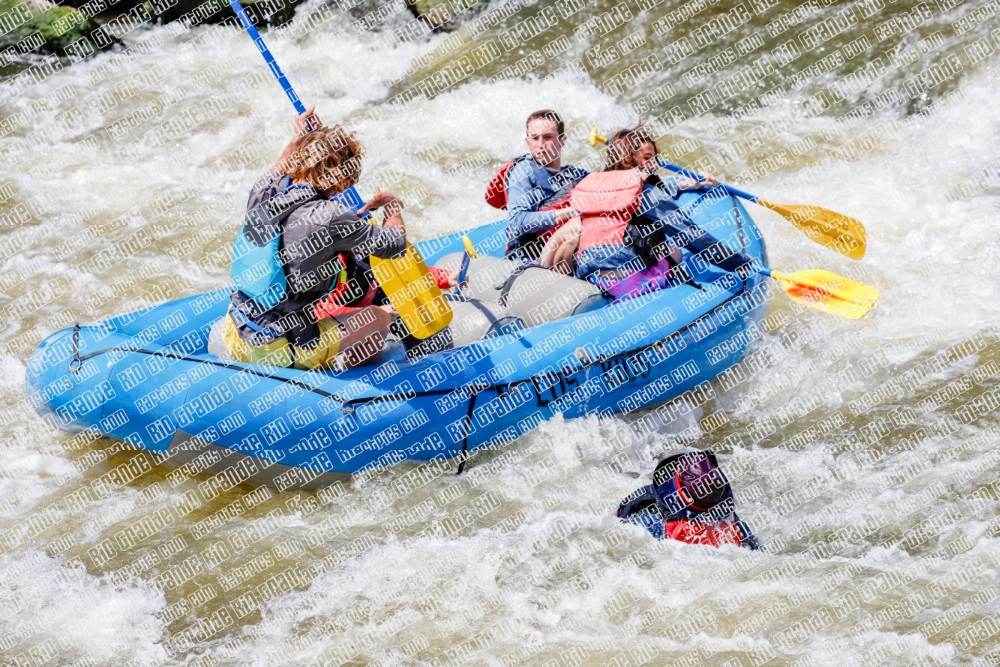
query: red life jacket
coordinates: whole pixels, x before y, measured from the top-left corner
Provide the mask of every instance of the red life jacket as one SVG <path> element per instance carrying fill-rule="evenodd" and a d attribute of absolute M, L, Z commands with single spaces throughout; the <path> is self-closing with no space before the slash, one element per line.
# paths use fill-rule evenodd
<path fill-rule="evenodd" d="M 665 537 L 690 544 L 712 545 L 716 547 L 727 544 L 742 546 L 743 541 L 742 534 L 734 522 L 727 520 L 708 524 L 682 518 L 665 522 Z"/>
<path fill-rule="evenodd" d="M 485 193 L 486 202 L 492 207 L 502 210 L 507 210 L 508 205 L 507 184 L 508 173 L 515 163 L 531 158 L 531 155 L 522 155 L 503 164 L 494 176 L 490 180 Z M 569 205 L 569 192 L 565 192 L 561 189 L 548 199 L 541 202 L 538 211 L 545 211 L 563 208 Z"/>
<path fill-rule="evenodd" d="M 347 274 L 347 267 L 348 257 L 346 253 L 338 253 L 338 260 L 340 268 L 334 286 L 323 300 L 317 303 L 314 308 L 314 316 L 317 320 L 351 313 L 371 304 L 374 299 L 377 287 L 373 282 L 368 290 L 354 306 L 342 305 L 338 302 L 347 297 L 350 291 Z"/>
<path fill-rule="evenodd" d="M 510 160 L 503 164 L 497 172 L 491 179 L 488 184 L 485 195 L 486 202 L 494 208 L 502 210 L 507 210 L 507 175 L 512 166 L 517 162 L 525 158 L 527 156 L 523 156 Z"/>
<path fill-rule="evenodd" d="M 602 245 L 623 245 L 626 228 L 641 205 L 643 184 L 649 175 L 638 169 L 591 173 L 572 189 L 570 200 L 571 206 L 581 215 L 582 231 L 577 254 L 590 247 Z"/>
<path fill-rule="evenodd" d="M 340 305 L 338 301 L 347 293 L 347 284 L 342 279 L 343 273 L 338 277 L 336 286 L 325 299 L 314 306 L 314 315 L 316 319 L 335 317 L 352 313 L 372 304 L 376 295 L 377 287 L 374 283 L 370 285 L 368 290 L 361 299 L 353 306 Z M 427 268 L 440 289 L 450 289 L 449 280 L 451 271 L 431 266 Z M 340 258 L 341 262 L 345 262 L 345 255 L 341 254 Z"/>

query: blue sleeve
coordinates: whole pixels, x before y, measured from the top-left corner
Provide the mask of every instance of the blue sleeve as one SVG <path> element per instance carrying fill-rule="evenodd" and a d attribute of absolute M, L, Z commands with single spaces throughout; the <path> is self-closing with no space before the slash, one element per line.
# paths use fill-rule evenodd
<path fill-rule="evenodd" d="M 658 221 L 663 227 L 672 243 L 698 255 L 701 259 L 727 271 L 733 271 L 753 260 L 748 256 L 734 251 L 712 235 L 693 223 L 684 212 L 679 209 L 676 200 L 658 187 L 650 186 L 643 189 L 643 207 L 646 211 L 646 217 Z"/>
<path fill-rule="evenodd" d="M 666 535 L 664 522 L 659 512 L 653 511 L 644 511 L 632 515 L 626 521 L 631 524 L 639 526 L 645 529 L 657 539 L 665 539 Z"/>
<path fill-rule="evenodd" d="M 752 532 L 749 527 L 744 521 L 734 514 L 733 516 L 736 524 L 742 535 L 743 539 L 743 546 L 744 546 L 752 550 L 762 550 L 762 547 L 756 537 Z"/>
<path fill-rule="evenodd" d="M 555 227 L 556 216 L 555 211 L 537 212 L 538 203 L 545 197 L 532 178 L 534 168 L 526 161 L 521 161 L 512 166 L 507 175 L 508 225 L 508 233 L 511 238 L 516 238 L 528 233 L 534 233 Z"/>

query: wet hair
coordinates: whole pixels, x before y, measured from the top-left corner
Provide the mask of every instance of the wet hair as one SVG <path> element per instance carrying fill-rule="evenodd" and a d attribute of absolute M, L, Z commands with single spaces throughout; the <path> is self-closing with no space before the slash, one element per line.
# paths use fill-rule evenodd
<path fill-rule="evenodd" d="M 605 171 L 634 169 L 637 165 L 633 155 L 640 150 L 647 142 L 653 146 L 654 153 L 658 152 L 655 141 L 645 126 L 640 123 L 637 127 L 630 129 L 622 129 L 615 133 L 609 140 L 606 155 L 606 162 Z"/>
<path fill-rule="evenodd" d="M 555 111 L 549 109 L 537 110 L 528 116 L 526 123 L 526 131 L 529 124 L 534 120 L 543 119 L 549 120 L 556 123 L 559 137 L 565 135 L 564 121 L 562 119 Z"/>
<path fill-rule="evenodd" d="M 299 139 L 284 171 L 296 181 L 304 182 L 320 190 L 332 189 L 337 193 L 342 192 L 357 182 L 361 172 L 361 162 L 364 152 L 360 144 L 352 133 L 348 133 L 341 125 L 321 128 L 307 134 Z"/>

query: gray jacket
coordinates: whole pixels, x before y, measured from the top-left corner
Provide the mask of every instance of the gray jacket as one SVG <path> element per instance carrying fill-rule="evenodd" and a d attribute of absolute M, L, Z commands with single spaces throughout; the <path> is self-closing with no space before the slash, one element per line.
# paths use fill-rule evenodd
<path fill-rule="evenodd" d="M 252 301 L 238 290 L 233 293 L 232 302 L 242 315 L 257 325 L 287 336 L 292 343 L 300 347 L 310 347 L 319 334 L 311 312 L 312 304 L 325 297 L 333 286 L 340 269 L 339 254 L 350 254 L 347 267 L 348 273 L 349 295 L 341 305 L 351 305 L 362 298 L 373 282 L 367 262 L 369 254 L 382 258 L 395 258 L 405 254 L 405 235 L 395 227 L 377 227 L 356 214 L 338 201 L 325 199 L 320 196 L 299 205 L 287 218 L 282 227 L 282 237 L 279 250 L 287 285 L 287 297 L 270 311 L 259 312 Z M 269 171 L 254 184 L 247 205 L 248 212 L 267 202 L 271 208 L 282 208 L 283 199 L 302 196 L 297 190 L 307 186 L 293 186 L 291 190 L 285 191 L 286 176 Z M 238 324 L 237 328 L 242 338 L 252 344 L 265 344 L 269 339 L 244 324 Z"/>

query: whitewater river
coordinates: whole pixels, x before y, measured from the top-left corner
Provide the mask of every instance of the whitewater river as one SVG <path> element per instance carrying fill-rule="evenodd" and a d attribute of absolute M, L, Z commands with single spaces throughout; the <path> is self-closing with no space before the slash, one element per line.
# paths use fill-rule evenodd
<path fill-rule="evenodd" d="M 54 68 L 31 88 L 12 78 L 24 65 L 8 66 L 0 83 L 0 621 L 0 656 L 16 665 L 275 665 L 279 664 L 480 665 L 1000 665 L 1000 432 L 995 408 L 1000 387 L 1000 55 L 998 5 L 978 0 L 832 2 L 782 0 L 510 2 L 458 18 L 460 31 L 428 34 L 399 3 L 301 7 L 291 28 L 264 34 L 292 82 L 327 123 L 346 123 L 368 148 L 361 193 L 380 185 L 403 198 L 411 236 L 424 239 L 497 219 L 482 198 L 495 167 L 523 151 L 523 122 L 534 109 L 553 106 L 568 120 L 567 162 L 595 169 L 604 159 L 585 142 L 592 124 L 610 132 L 645 115 L 662 124 L 661 154 L 778 202 L 816 204 L 856 217 L 868 227 L 868 255 L 858 263 L 818 246 L 773 212 L 747 205 L 765 234 L 773 268 L 825 268 L 881 288 L 882 302 L 863 322 L 833 319 L 774 295 L 764 335 L 736 371 L 711 383 L 718 396 L 656 433 L 636 435 L 635 418 L 554 420 L 501 449 L 475 454 L 461 477 L 448 465 L 400 464 L 318 493 L 282 493 L 242 486 L 205 494 L 200 476 L 184 482 L 122 443 L 55 432 L 33 413 L 24 390 L 25 365 L 33 346 L 53 330 L 228 285 L 229 251 L 251 184 L 277 157 L 292 132 L 292 110 L 246 35 L 231 27 L 142 27 L 122 37 L 128 50 Z M 659 457 L 688 448 L 714 448 L 735 487 L 738 510 L 766 546 L 765 553 L 660 542 L 611 516 L 621 498 L 645 482 Z M 143 228 L 145 241 L 115 266 L 95 272 L 87 259 Z M 96 482 L 125 463 L 137 474 L 125 484 Z M 199 492 L 204 504 L 178 521 L 170 511 Z"/>

